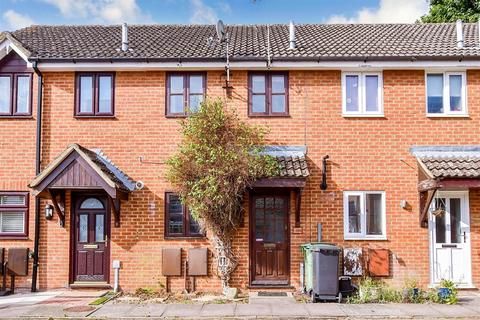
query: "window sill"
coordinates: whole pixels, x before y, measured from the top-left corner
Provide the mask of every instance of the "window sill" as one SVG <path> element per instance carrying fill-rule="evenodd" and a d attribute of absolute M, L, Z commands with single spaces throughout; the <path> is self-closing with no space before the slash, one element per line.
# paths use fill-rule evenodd
<path fill-rule="evenodd" d="M 188 116 L 189 115 L 184 115 L 178 114 L 180 115 L 165 115 L 166 118 L 187 118 Z"/>
<path fill-rule="evenodd" d="M 248 114 L 248 117 L 253 118 L 290 118 L 292 117 L 288 114 L 253 114 Z"/>
<path fill-rule="evenodd" d="M 354 240 L 355 241 L 386 241 L 388 240 L 386 236 L 372 237 L 361 237 L 347 236 L 343 238 L 345 239 L 344 240 L 350 241 Z"/>
<path fill-rule="evenodd" d="M 33 116 L 31 115 L 18 115 L 14 116 L 8 115 L 0 115 L 0 120 L 3 119 L 20 119 L 24 120 L 27 119 L 33 119 Z"/>
<path fill-rule="evenodd" d="M 13 235 L 6 236 L 8 235 L 4 236 L 0 235 L 0 240 L 30 240 L 28 236 L 23 235 L 19 236 L 11 236 Z"/>
<path fill-rule="evenodd" d="M 427 114 L 426 117 L 431 118 L 469 118 L 471 117 L 467 114 Z"/>
<path fill-rule="evenodd" d="M 75 115 L 74 118 L 79 119 L 114 119 L 116 118 L 115 115 L 97 115 L 99 116 L 93 115 Z"/>
<path fill-rule="evenodd" d="M 165 236 L 164 239 L 167 240 L 205 240 L 207 239 L 206 236 Z"/>
<path fill-rule="evenodd" d="M 343 112 L 342 117 L 347 118 L 385 118 L 385 115 L 383 114 L 346 114 L 344 113 Z"/>

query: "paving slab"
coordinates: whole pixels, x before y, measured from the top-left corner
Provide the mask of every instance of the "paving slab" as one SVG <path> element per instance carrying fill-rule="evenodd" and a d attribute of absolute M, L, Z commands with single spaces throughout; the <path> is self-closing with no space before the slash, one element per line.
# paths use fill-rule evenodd
<path fill-rule="evenodd" d="M 203 305 L 201 304 L 167 304 L 165 310 L 163 314 L 164 317 L 196 317 L 200 314 L 203 307 Z"/>
<path fill-rule="evenodd" d="M 468 308 L 468 307 L 460 305 L 448 305 L 436 304 L 432 304 L 431 306 L 436 312 L 442 316 L 454 317 L 465 316 L 479 316 L 480 314 L 476 311 Z"/>
<path fill-rule="evenodd" d="M 235 316 L 272 316 L 272 304 L 237 304 L 237 306 L 235 312 Z"/>
<path fill-rule="evenodd" d="M 349 316 L 398 316 L 405 316 L 409 314 L 397 308 L 393 307 L 393 304 L 342 304 L 341 307 L 344 312 Z"/>
<path fill-rule="evenodd" d="M 105 304 L 105 305 L 98 309 L 89 316 L 92 317 L 114 317 L 131 316 L 132 314 L 131 315 L 132 310 L 138 307 L 140 305 L 130 304 Z"/>
<path fill-rule="evenodd" d="M 301 316 L 305 317 L 310 315 L 307 309 L 305 304 L 298 303 L 294 304 L 290 304 L 286 303 L 288 304 L 277 304 L 271 305 L 272 311 L 272 315 L 281 316 Z"/>
<path fill-rule="evenodd" d="M 202 309 L 200 315 L 200 316 L 209 317 L 231 317 L 235 315 L 236 304 L 205 304 Z"/>
<path fill-rule="evenodd" d="M 402 311 L 411 316 L 419 317 L 426 316 L 430 316 L 434 315 L 438 312 L 432 308 L 430 304 L 394 304 L 396 308 L 397 308 Z"/>
<path fill-rule="evenodd" d="M 332 317 L 341 316 L 346 316 L 346 314 L 339 304 L 335 303 L 306 303 L 305 307 L 310 316 L 334 316 Z"/>

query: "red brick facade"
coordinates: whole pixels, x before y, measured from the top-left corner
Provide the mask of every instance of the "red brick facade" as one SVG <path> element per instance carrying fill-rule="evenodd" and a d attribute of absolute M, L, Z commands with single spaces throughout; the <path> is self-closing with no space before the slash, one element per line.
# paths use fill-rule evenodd
<path fill-rule="evenodd" d="M 273 118 L 248 118 L 247 113 L 247 71 L 232 71 L 233 98 L 226 97 L 222 88 L 223 78 L 219 71 L 207 72 L 207 95 L 224 98 L 230 106 L 234 106 L 244 121 L 269 127 L 268 143 L 282 145 L 307 145 L 310 173 L 302 198 L 299 228 L 294 225 L 295 197 L 291 196 L 291 285 L 299 287 L 299 267 L 302 257 L 299 246 L 303 243 L 316 240 L 316 223 L 323 223 L 323 240 L 347 247 L 368 247 L 389 248 L 392 253 L 391 284 L 402 285 L 406 278 L 417 278 L 425 286 L 429 281 L 429 245 L 428 230 L 419 226 L 419 198 L 417 188 L 417 163 L 408 150 L 412 145 L 467 145 L 478 144 L 480 112 L 480 71 L 467 70 L 469 118 L 427 118 L 425 112 L 425 72 L 420 70 L 383 70 L 384 98 L 384 118 L 342 118 L 341 74 L 340 70 L 324 71 L 289 71 L 289 117 Z M 139 287 L 166 284 L 161 272 L 162 247 L 178 247 L 209 246 L 207 239 L 164 239 L 164 196 L 171 188 L 164 178 L 165 162 L 172 154 L 180 140 L 178 120 L 165 117 L 165 72 L 158 71 L 132 72 L 116 72 L 115 119 L 79 119 L 74 117 L 74 72 L 45 73 L 42 145 L 42 169 L 72 142 L 88 148 L 101 148 L 116 165 L 135 180 L 143 180 L 146 188 L 131 193 L 128 201 L 122 202 L 121 227 L 111 229 L 111 259 L 122 260 L 120 283 L 123 290 L 132 291 Z M 33 104 L 33 119 L 0 119 L 0 191 L 25 191 L 35 172 L 35 153 L 36 103 Z M 386 192 L 387 241 L 345 241 L 343 234 L 343 190 L 381 190 Z M 44 200 L 41 207 L 41 222 L 39 284 L 41 290 L 69 286 L 70 244 L 70 194 L 67 193 L 66 228 L 59 227 L 56 214 L 51 222 L 43 218 Z M 480 192 L 470 189 L 470 207 L 473 285 L 480 283 Z M 249 221 L 246 213 L 244 226 L 238 230 L 235 243 L 239 264 L 231 284 L 246 290 L 249 283 Z M 0 240 L 1 247 L 33 246 L 34 228 L 34 198 L 30 197 L 29 236 L 26 240 Z M 220 291 L 220 282 L 214 275 L 214 267 L 209 267 L 210 276 L 197 278 L 197 290 Z M 328 190 L 320 191 L 322 156 L 330 155 L 328 166 Z M 184 277 L 172 277 L 171 289 L 183 289 Z M 31 281 L 31 271 L 29 276 L 18 280 L 18 286 L 28 287 Z M 400 208 L 401 199 L 411 204 L 411 211 Z M 109 275 L 113 283 L 113 271 Z M 34 102 L 37 93 L 33 90 Z M 214 262 L 210 253 L 209 261 Z"/>

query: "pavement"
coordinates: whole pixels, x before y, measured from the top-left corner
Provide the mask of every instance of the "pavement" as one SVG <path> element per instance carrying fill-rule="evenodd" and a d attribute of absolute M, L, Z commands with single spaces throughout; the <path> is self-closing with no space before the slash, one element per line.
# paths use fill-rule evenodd
<path fill-rule="evenodd" d="M 106 292 L 94 291 L 52 291 L 54 292 L 22 293 L 0 298 L 0 319 L 63 319 L 67 318 L 76 319 L 127 319 L 138 318 L 161 319 L 199 319 L 203 320 L 218 319 L 387 319 L 480 319 L 480 293 L 476 292 L 461 293 L 460 302 L 456 305 L 424 304 L 374 304 L 302 303 L 298 302 L 290 295 L 283 297 L 250 297 L 249 303 L 237 303 L 215 304 L 208 303 L 184 304 L 140 303 L 121 303 L 114 300 L 97 307 L 88 305 Z"/>

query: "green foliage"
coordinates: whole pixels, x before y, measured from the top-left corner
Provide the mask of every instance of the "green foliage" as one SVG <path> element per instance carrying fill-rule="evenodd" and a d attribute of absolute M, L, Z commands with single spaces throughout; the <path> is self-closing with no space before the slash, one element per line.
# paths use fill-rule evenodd
<path fill-rule="evenodd" d="M 480 0 L 430 0 L 430 9 L 429 13 L 421 17 L 419 22 L 427 23 L 431 23 L 454 22 L 459 19 L 465 22 L 477 22 L 480 17 Z"/>
<path fill-rule="evenodd" d="M 240 120 L 234 111 L 226 108 L 221 100 L 208 100 L 201 104 L 199 111 L 182 121 L 181 128 L 183 139 L 178 152 L 168 160 L 167 179 L 176 187 L 183 203 L 187 205 L 196 219 L 220 238 L 227 238 L 239 224 L 241 220 L 243 195 L 246 189 L 258 178 L 271 176 L 278 173 L 278 165 L 275 159 L 260 154 L 266 132 L 264 128 L 248 125 Z"/>
<path fill-rule="evenodd" d="M 440 290 L 443 288 L 447 289 L 450 293 L 446 295 L 441 295 L 439 291 L 438 297 L 439 301 L 437 302 L 448 304 L 456 304 L 458 301 L 458 291 L 455 286 L 455 282 L 448 280 L 442 280 L 440 283 L 438 290 Z"/>

